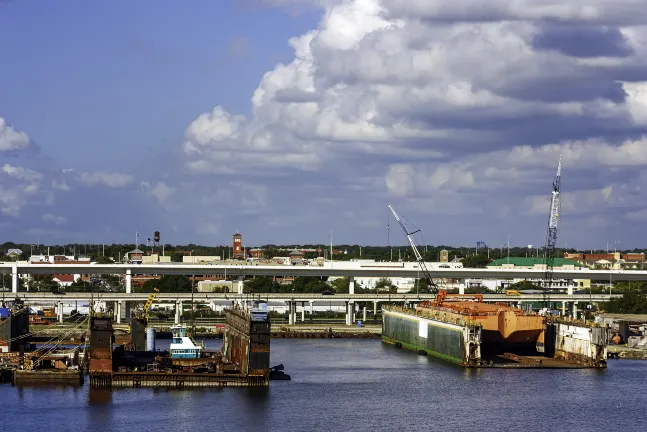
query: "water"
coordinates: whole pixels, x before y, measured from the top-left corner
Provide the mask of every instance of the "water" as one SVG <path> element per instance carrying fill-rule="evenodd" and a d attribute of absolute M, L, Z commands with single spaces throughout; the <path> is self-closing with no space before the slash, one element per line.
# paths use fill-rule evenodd
<path fill-rule="evenodd" d="M 647 421 L 642 412 L 647 403 L 647 390 L 644 384 L 647 371 L 647 361 L 612 360 L 607 371 L 583 370 L 467 370 L 383 344 L 378 340 L 272 340 L 272 365 L 283 363 L 292 381 L 273 381 L 267 389 L 248 389 L 242 388 L 185 390 L 121 389 L 110 392 L 90 392 L 87 385 L 77 388 L 17 388 L 6 385 L 0 386 L 3 430 L 45 428 L 49 431 L 146 431 L 155 429 L 169 431 L 207 430 L 238 431 L 465 431 L 514 430 L 535 431 L 647 430 Z"/>

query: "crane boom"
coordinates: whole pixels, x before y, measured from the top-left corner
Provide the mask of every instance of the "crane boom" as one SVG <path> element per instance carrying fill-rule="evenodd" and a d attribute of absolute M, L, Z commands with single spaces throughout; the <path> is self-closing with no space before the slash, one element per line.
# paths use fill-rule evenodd
<path fill-rule="evenodd" d="M 395 218 L 402 228 L 411 246 L 414 253 L 416 259 L 425 276 L 428 280 L 432 288 L 433 293 L 438 293 L 438 286 L 434 281 L 426 265 L 422 256 L 419 252 L 416 245 L 412 235 L 420 231 L 419 229 L 410 233 L 406 228 L 399 215 L 389 203 L 388 206 Z"/>
<path fill-rule="evenodd" d="M 547 234 L 545 255 L 546 267 L 543 284 L 545 289 L 550 289 L 552 283 L 555 254 L 555 249 L 557 238 L 557 230 L 560 207 L 560 191 L 561 175 L 562 157 L 560 156 L 555 178 L 553 183 L 549 217 Z"/>
<path fill-rule="evenodd" d="M 151 306 L 154 301 L 154 300 L 159 292 L 159 288 L 153 288 L 153 291 L 149 296 L 144 306 L 144 312 L 146 319 L 147 323 L 148 322 L 149 312 Z"/>

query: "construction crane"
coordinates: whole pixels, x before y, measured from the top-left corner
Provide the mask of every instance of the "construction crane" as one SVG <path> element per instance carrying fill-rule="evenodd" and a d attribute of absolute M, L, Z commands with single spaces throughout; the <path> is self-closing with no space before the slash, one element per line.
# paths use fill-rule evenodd
<path fill-rule="evenodd" d="M 150 308 L 156 297 L 159 292 L 159 288 L 153 288 L 153 291 L 149 296 L 144 306 L 144 311 L 146 322 L 148 322 Z"/>
<path fill-rule="evenodd" d="M 419 252 L 415 243 L 413 239 L 412 235 L 420 231 L 420 228 L 413 232 L 409 232 L 402 221 L 399 215 L 389 203 L 388 206 L 395 218 L 402 228 L 411 246 L 416 259 L 425 276 L 429 281 L 432 293 L 438 293 L 439 289 L 437 285 L 434 281 L 425 263 L 423 258 Z"/>
<path fill-rule="evenodd" d="M 545 251 L 545 260 L 546 266 L 543 285 L 545 290 L 549 290 L 552 283 L 555 254 L 555 249 L 557 238 L 557 229 L 560 206 L 560 190 L 561 176 L 562 156 L 560 156 L 555 178 L 553 183 L 549 217 Z"/>

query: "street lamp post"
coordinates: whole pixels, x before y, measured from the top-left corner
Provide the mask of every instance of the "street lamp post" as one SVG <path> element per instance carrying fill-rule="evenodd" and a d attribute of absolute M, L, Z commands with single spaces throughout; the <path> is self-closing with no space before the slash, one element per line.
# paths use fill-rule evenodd
<path fill-rule="evenodd" d="M 510 249 L 510 234 L 508 234 L 507 245 L 507 262 L 509 265 Z"/>

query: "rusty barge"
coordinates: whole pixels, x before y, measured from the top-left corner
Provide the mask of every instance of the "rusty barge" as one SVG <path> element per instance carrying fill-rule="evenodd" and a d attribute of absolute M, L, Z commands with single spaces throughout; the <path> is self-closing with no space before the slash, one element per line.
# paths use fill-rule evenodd
<path fill-rule="evenodd" d="M 433 302 L 422 302 L 413 309 L 387 305 L 383 309 L 383 324 L 382 341 L 415 351 L 421 354 L 430 355 L 464 367 L 551 368 L 606 368 L 608 329 L 592 324 L 551 319 L 502 304 L 484 304 L 482 295 L 449 295 L 442 290 Z"/>
<path fill-rule="evenodd" d="M 137 330 L 131 343 L 113 348 L 114 338 L 111 317 L 93 315 L 90 330 L 89 370 L 91 387 L 168 387 L 177 388 L 200 387 L 229 387 L 234 386 L 253 387 L 268 386 L 270 378 L 270 321 L 265 302 L 255 301 L 251 307 L 235 306 L 226 311 L 224 342 L 221 351 L 211 351 L 199 344 L 187 333 L 186 326 L 173 326 L 173 340 L 169 351 L 140 351 L 142 345 L 140 323 L 130 327 Z"/>

